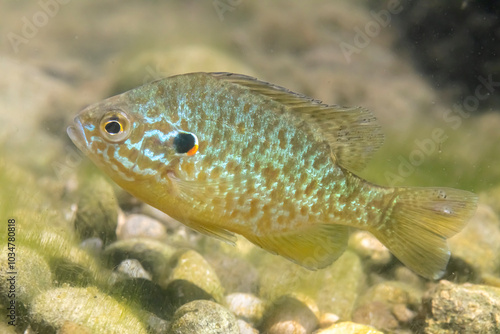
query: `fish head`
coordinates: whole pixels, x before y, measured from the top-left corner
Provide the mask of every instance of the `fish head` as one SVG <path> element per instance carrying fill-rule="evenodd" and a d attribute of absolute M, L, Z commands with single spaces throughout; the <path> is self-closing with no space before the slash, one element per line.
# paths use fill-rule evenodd
<path fill-rule="evenodd" d="M 116 182 L 126 188 L 125 183 L 141 180 L 152 177 L 174 168 L 180 157 L 186 155 L 192 155 L 196 152 L 198 145 L 196 136 L 187 132 L 180 131 L 168 122 L 162 121 L 153 122 L 150 113 L 154 112 L 155 106 L 149 105 L 145 102 L 137 100 L 128 92 L 107 99 L 83 109 L 74 119 L 73 124 L 68 127 L 67 132 L 74 144 L 83 152 L 102 170 Z"/>
<path fill-rule="evenodd" d="M 124 95 L 119 95 L 87 107 L 77 114 L 73 121 L 73 124 L 67 128 L 67 132 L 72 142 L 101 169 L 114 179 L 115 175 L 127 180 L 131 180 L 134 178 L 131 172 L 125 170 L 136 165 L 137 154 L 131 154 L 132 143 L 140 136 L 141 128 L 140 124 L 129 109 Z"/>

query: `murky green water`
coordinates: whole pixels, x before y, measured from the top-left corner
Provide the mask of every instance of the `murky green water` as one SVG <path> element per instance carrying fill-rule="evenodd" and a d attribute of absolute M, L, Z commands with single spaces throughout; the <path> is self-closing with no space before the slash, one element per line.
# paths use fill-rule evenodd
<path fill-rule="evenodd" d="M 478 333 L 499 332 L 500 292 L 500 149 L 499 76 L 498 61 L 487 57 L 496 44 L 483 41 L 499 23 L 495 8 L 484 9 L 474 2 L 420 9 L 416 4 L 378 1 L 369 6 L 363 1 L 268 2 L 239 0 L 193 1 L 92 1 L 2 1 L 0 29 L 0 262 L 0 333 L 294 333 L 411 333 L 453 333 L 476 327 Z M 380 185 L 443 186 L 473 191 L 480 196 L 477 212 L 463 231 L 449 241 L 452 257 L 442 281 L 426 281 L 405 267 L 370 234 L 352 230 L 348 250 L 331 267 L 313 272 L 259 249 L 241 237 L 236 248 L 197 233 L 128 195 L 97 169 L 70 141 L 65 130 L 77 112 L 88 105 L 160 77 L 195 71 L 226 71 L 251 75 L 332 104 L 367 107 L 377 116 L 387 138 L 361 176 Z M 447 32 L 444 20 L 464 22 Z M 486 55 L 483 60 L 475 49 L 476 45 Z"/>

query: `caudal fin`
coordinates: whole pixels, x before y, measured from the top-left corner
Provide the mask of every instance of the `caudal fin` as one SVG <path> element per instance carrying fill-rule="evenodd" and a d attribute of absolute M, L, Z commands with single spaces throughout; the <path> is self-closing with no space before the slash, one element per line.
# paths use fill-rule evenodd
<path fill-rule="evenodd" d="M 377 228 L 371 231 L 401 262 L 420 275 L 432 279 L 438 279 L 443 275 L 450 256 L 446 239 L 459 232 L 475 212 L 477 205 L 477 196 L 471 192 L 448 188 L 398 188 L 394 194 L 394 200 L 389 205 L 385 214 Z"/>

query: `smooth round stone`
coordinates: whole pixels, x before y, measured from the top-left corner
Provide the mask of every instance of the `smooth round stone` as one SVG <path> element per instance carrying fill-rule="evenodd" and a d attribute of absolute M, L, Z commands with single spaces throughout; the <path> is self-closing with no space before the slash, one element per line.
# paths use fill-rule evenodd
<path fill-rule="evenodd" d="M 44 257 L 50 265 L 50 268 L 53 274 L 53 278 L 59 282 L 94 282 L 100 284 L 106 285 L 109 277 L 110 272 L 99 264 L 96 258 L 92 256 L 78 246 L 74 244 L 74 240 L 63 230 L 55 229 L 48 226 L 44 228 L 35 225 L 23 231 L 23 243 L 33 248 L 36 252 Z"/>
<path fill-rule="evenodd" d="M 500 219 L 492 208 L 486 204 L 479 203 L 476 213 L 470 220 L 461 232 L 449 239 L 450 250 L 453 258 L 458 258 L 462 260 L 473 268 L 480 274 L 487 273 L 497 273 L 500 263 L 500 256 L 497 255 L 500 253 Z M 447 277 L 445 274 L 445 278 L 449 280 L 456 280 L 453 276 Z M 461 265 L 462 268 L 466 266 Z M 456 274 L 461 275 L 458 273 L 451 273 Z"/>
<path fill-rule="evenodd" d="M 169 291 L 172 284 L 178 284 L 185 281 L 190 286 L 196 287 L 204 291 L 215 299 L 216 301 L 221 302 L 223 299 L 223 292 L 224 290 L 216 273 L 207 261 L 200 254 L 193 250 L 189 250 L 177 253 L 170 262 L 175 264 L 170 278 Z"/>
<path fill-rule="evenodd" d="M 232 257 L 223 253 L 223 252 L 218 251 L 205 256 L 206 260 L 210 263 L 217 273 L 219 278 L 227 293 L 237 292 L 246 293 L 257 293 L 259 286 L 259 273 L 255 267 L 245 259 L 238 257 Z M 232 251 L 235 252 L 234 248 Z"/>
<path fill-rule="evenodd" d="M 333 313 L 322 313 L 319 319 L 319 325 L 321 328 L 325 328 L 330 326 L 335 323 L 337 323 L 340 319 L 341 318 L 337 315 Z"/>
<path fill-rule="evenodd" d="M 80 248 L 95 256 L 97 256 L 102 252 L 104 243 L 101 239 L 96 237 L 92 237 L 84 240 L 80 243 Z"/>
<path fill-rule="evenodd" d="M 251 326 L 251 325 L 243 320 L 239 319 L 238 318 L 237 323 L 239 328 L 240 334 L 259 334 L 259 331 Z"/>
<path fill-rule="evenodd" d="M 98 334 L 102 333 L 145 334 L 146 330 L 142 323 L 130 309 L 113 298 L 104 294 L 94 287 L 81 288 L 69 287 L 65 287 L 49 290 L 40 294 L 36 297 L 31 305 L 30 312 L 32 322 L 40 328 L 39 332 L 50 332 L 62 328 L 64 324 L 69 322 L 77 324 L 89 329 L 91 333 Z"/>
<path fill-rule="evenodd" d="M 343 320 L 350 320 L 353 309 L 356 307 L 358 300 L 365 290 L 366 278 L 365 272 L 362 266 L 362 262 L 357 254 L 347 249 L 342 256 L 330 266 L 320 271 L 323 277 L 319 285 L 319 289 L 316 295 L 319 297 L 317 300 L 318 307 L 324 312 L 333 313 Z"/>
<path fill-rule="evenodd" d="M 359 298 L 357 307 L 353 313 L 352 320 L 358 323 L 369 325 L 381 330 L 392 332 L 399 326 L 398 315 L 401 319 L 410 322 L 413 316 L 410 309 L 418 309 L 421 303 L 422 293 L 419 287 L 396 281 L 385 281 L 372 286 Z"/>
<path fill-rule="evenodd" d="M 379 266 L 385 265 L 389 263 L 391 259 L 391 254 L 389 250 L 377 239 L 373 235 L 368 232 L 364 231 L 356 231 L 349 237 L 349 246 L 359 255 L 363 258 L 367 259 L 370 265 L 374 265 Z"/>
<path fill-rule="evenodd" d="M 401 267 L 396 268 L 394 272 L 395 279 L 400 282 L 408 284 L 414 286 L 419 287 L 423 286 L 423 279 L 408 268 L 404 266 L 399 266 Z"/>
<path fill-rule="evenodd" d="M 371 302 L 365 303 L 357 308 L 353 313 L 352 320 L 358 323 L 360 323 L 373 326 L 377 328 L 391 332 L 397 328 L 399 324 L 392 312 L 390 305 L 379 301 L 373 301 Z"/>
<path fill-rule="evenodd" d="M 74 223 L 75 229 L 81 239 L 85 239 L 93 237 L 98 237 L 106 244 L 116 240 L 116 230 L 118 219 L 118 214 L 119 208 L 117 200 L 112 187 L 103 177 L 96 177 L 86 181 L 79 193 L 79 197 L 78 206 Z"/>
<path fill-rule="evenodd" d="M 30 248 L 21 246 L 15 249 L 16 253 L 15 268 L 13 271 L 9 266 L 7 256 L 10 251 L 7 245 L 0 250 L 0 291 L 6 298 L 14 283 L 16 305 L 18 303 L 30 304 L 33 298 L 40 293 L 52 287 L 52 272 L 46 260 L 39 254 Z M 17 272 L 13 280 L 11 280 L 12 276 L 8 273 L 12 271 Z"/>
<path fill-rule="evenodd" d="M 119 278 L 113 285 L 110 293 L 119 300 L 125 300 L 129 303 L 141 308 L 142 311 L 149 312 L 159 318 L 168 318 L 172 313 L 168 298 L 164 289 L 154 282 L 150 280 L 142 278 Z"/>
<path fill-rule="evenodd" d="M 191 334 L 195 333 L 200 334 L 240 334 L 239 326 L 235 316 L 228 310 L 222 306 L 214 302 L 205 300 L 196 300 L 183 305 L 175 313 L 172 319 L 168 333 L 175 334 Z"/>
<path fill-rule="evenodd" d="M 271 334 L 292 333 L 303 334 L 310 333 L 318 326 L 317 309 L 314 304 L 311 310 L 310 301 L 304 302 L 292 296 L 284 296 L 273 302 L 271 307 L 266 312 L 266 316 L 260 329 L 265 333 Z"/>
<path fill-rule="evenodd" d="M 232 293 L 234 294 L 227 295 L 225 299 L 229 310 L 233 312 L 237 317 L 249 322 L 253 324 L 258 324 L 261 322 L 264 310 L 264 304 L 262 300 L 252 294 L 246 293 Z"/>
<path fill-rule="evenodd" d="M 426 333 L 497 333 L 500 327 L 500 288 L 473 284 L 468 283 L 464 284 L 455 284 L 445 280 L 441 280 L 435 288 L 427 292 L 423 299 L 424 310 L 426 314 Z"/>
<path fill-rule="evenodd" d="M 415 318 L 416 314 L 415 312 L 407 308 L 406 305 L 402 304 L 397 304 L 392 307 L 392 313 L 400 323 L 408 323 L 412 321 Z"/>
<path fill-rule="evenodd" d="M 77 324 L 73 322 L 67 321 L 62 326 L 57 333 L 58 334 L 91 334 L 91 332 L 87 327 Z"/>
<path fill-rule="evenodd" d="M 116 269 L 117 271 L 122 273 L 129 277 L 130 278 L 140 278 L 148 280 L 152 279 L 151 275 L 144 269 L 139 261 L 135 259 L 126 259 L 120 263 Z"/>
<path fill-rule="evenodd" d="M 176 249 L 163 242 L 152 239 L 140 238 L 133 238 L 135 239 L 119 240 L 110 245 L 104 250 L 103 254 L 108 260 L 111 266 L 117 265 L 127 259 L 135 259 L 139 260 L 141 264 L 152 276 L 154 281 L 163 286 L 166 286 L 171 273 L 170 260 Z"/>
<path fill-rule="evenodd" d="M 316 331 L 315 334 L 384 334 L 381 332 L 372 327 L 364 325 L 351 322 L 342 322 L 331 325 L 330 327 Z"/>
<path fill-rule="evenodd" d="M 158 221 L 162 223 L 162 225 L 166 227 L 167 230 L 175 230 L 184 225 L 162 211 L 147 204 L 143 204 L 141 207 L 141 213 Z"/>
<path fill-rule="evenodd" d="M 132 214 L 125 218 L 123 224 L 119 225 L 117 229 L 117 238 L 120 240 L 135 238 L 149 238 L 153 239 L 164 240 L 167 236 L 167 234 L 165 226 L 155 219 L 145 215 L 139 214 Z"/>

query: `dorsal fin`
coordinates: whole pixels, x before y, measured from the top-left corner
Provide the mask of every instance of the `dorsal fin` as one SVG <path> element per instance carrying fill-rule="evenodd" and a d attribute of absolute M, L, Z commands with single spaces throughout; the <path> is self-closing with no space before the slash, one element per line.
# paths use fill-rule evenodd
<path fill-rule="evenodd" d="M 366 109 L 359 107 L 345 107 L 324 104 L 320 101 L 291 91 L 282 87 L 255 79 L 255 78 L 239 74 L 227 73 L 207 73 L 212 76 L 247 88 L 254 92 L 271 98 L 275 101 L 284 104 L 293 114 L 314 125 L 321 131 L 323 137 L 329 144 L 335 157 L 340 165 L 353 171 L 361 171 L 368 162 L 375 151 L 382 145 L 384 137 L 376 120 L 372 113 Z"/>

